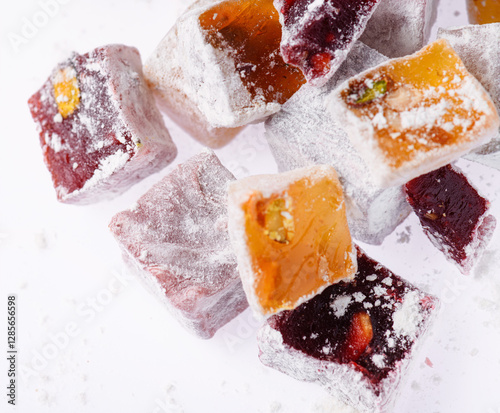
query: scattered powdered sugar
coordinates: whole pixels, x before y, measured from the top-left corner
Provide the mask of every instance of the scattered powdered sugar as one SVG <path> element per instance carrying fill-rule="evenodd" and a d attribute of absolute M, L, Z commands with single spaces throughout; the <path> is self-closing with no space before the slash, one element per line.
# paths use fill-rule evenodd
<path fill-rule="evenodd" d="M 385 360 L 385 356 L 382 354 L 376 354 L 372 356 L 372 360 L 375 365 L 379 368 L 381 369 L 386 367 Z"/>
<path fill-rule="evenodd" d="M 361 292 L 355 292 L 353 295 L 354 298 L 356 302 L 363 302 L 365 300 L 366 296 L 366 295 Z"/>
<path fill-rule="evenodd" d="M 405 336 L 414 341 L 420 326 L 424 319 L 424 315 L 422 313 L 420 303 L 420 297 L 418 291 L 410 291 L 405 297 L 403 302 L 395 312 L 393 316 L 393 327 L 396 333 L 401 336 Z"/>
<path fill-rule="evenodd" d="M 350 296 L 340 296 L 335 299 L 330 305 L 334 312 L 335 316 L 339 318 L 345 315 L 347 309 L 352 301 L 352 297 Z"/>
<path fill-rule="evenodd" d="M 131 158 L 129 154 L 121 150 L 120 149 L 106 158 L 102 159 L 99 166 L 95 171 L 93 176 L 85 184 L 84 189 L 90 188 L 109 177 L 115 172 L 123 167 L 127 162 Z"/>

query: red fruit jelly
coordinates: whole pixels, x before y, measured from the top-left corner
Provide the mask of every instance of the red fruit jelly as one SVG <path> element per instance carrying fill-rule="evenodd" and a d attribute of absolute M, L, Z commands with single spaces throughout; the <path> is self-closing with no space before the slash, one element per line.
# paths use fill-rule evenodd
<path fill-rule="evenodd" d="M 405 186 L 407 199 L 419 219 L 424 231 L 433 244 L 445 255 L 447 259 L 457 264 L 463 273 L 468 274 L 490 241 L 496 226 L 496 219 L 488 213 L 490 202 L 479 195 L 476 189 L 470 184 L 465 176 L 456 166 L 447 165 L 436 170 L 418 177 L 408 182 Z"/>
<path fill-rule="evenodd" d="M 285 61 L 301 69 L 309 82 L 315 86 L 321 86 L 332 76 L 346 57 L 353 44 L 363 32 L 369 19 L 374 11 L 380 0 L 274 0 L 275 7 L 279 12 L 283 30 L 281 45 L 281 52 Z"/>
<path fill-rule="evenodd" d="M 168 165 L 175 157 L 177 152 L 143 77 L 141 59 L 137 49 L 121 45 L 108 45 L 94 50 L 84 55 L 73 54 L 70 58 L 58 65 L 39 91 L 30 98 L 28 103 L 34 120 L 40 131 L 40 140 L 45 162 L 51 174 L 58 200 L 62 202 L 86 204 L 110 198 L 123 192 L 136 182 Z"/>
<path fill-rule="evenodd" d="M 293 310 L 285 311 L 271 317 L 259 333 L 260 358 L 263 363 L 301 380 L 316 382 L 326 387 L 330 392 L 361 411 L 378 412 L 388 407 L 394 400 L 397 386 L 412 357 L 417 343 L 422 341 L 422 335 L 427 330 L 438 303 L 437 299 L 419 290 L 364 254 L 358 249 L 358 272 L 353 282 L 341 282 L 328 287 L 324 292 Z"/>
<path fill-rule="evenodd" d="M 124 252 L 125 259 L 152 291 L 188 330 L 202 338 L 210 338 L 218 329 L 245 309 L 248 305 L 238 272 L 236 258 L 230 243 L 227 227 L 227 184 L 234 179 L 233 175 L 223 166 L 212 152 L 203 152 L 180 165 L 142 196 L 131 210 L 121 212 L 114 216 L 110 224 L 110 228 Z"/>

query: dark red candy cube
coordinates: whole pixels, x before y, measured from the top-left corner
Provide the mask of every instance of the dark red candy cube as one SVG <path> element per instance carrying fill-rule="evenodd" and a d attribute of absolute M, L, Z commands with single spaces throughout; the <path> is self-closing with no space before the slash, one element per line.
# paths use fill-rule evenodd
<path fill-rule="evenodd" d="M 358 272 L 353 282 L 342 282 L 328 287 L 324 292 L 293 310 L 283 312 L 271 317 L 258 334 L 261 361 L 265 364 L 301 380 L 320 383 L 335 395 L 361 412 L 384 412 L 394 401 L 399 383 L 413 356 L 416 347 L 423 339 L 423 335 L 429 327 L 438 303 L 437 299 L 416 288 L 358 250 Z"/>
<path fill-rule="evenodd" d="M 448 165 L 416 178 L 407 183 L 405 187 L 407 199 L 420 221 L 425 233 L 434 245 L 443 252 L 447 259 L 457 264 L 464 274 L 468 274 L 490 241 L 496 226 L 496 219 L 488 213 L 490 202 L 479 195 L 477 191 L 468 181 L 464 174 L 456 166 Z"/>
<path fill-rule="evenodd" d="M 58 200 L 62 202 L 86 204 L 118 195 L 143 178 L 163 168 L 175 158 L 177 152 L 142 74 L 142 63 L 137 49 L 121 45 L 108 45 L 94 50 L 84 55 L 73 54 L 69 59 L 59 64 L 39 91 L 30 98 L 28 103 L 34 120 L 40 131 L 40 140 L 46 165 L 51 173 Z"/>
<path fill-rule="evenodd" d="M 223 166 L 212 152 L 203 152 L 180 165 L 142 196 L 133 209 L 119 213 L 112 218 L 110 228 L 124 252 L 125 260 L 139 273 L 140 277 L 184 326 L 201 338 L 210 338 L 222 326 L 231 320 L 248 306 L 237 268 L 236 258 L 230 243 L 227 227 L 227 184 L 234 179 L 233 175 Z"/>
<path fill-rule="evenodd" d="M 274 0 L 275 7 L 280 12 L 280 20 L 283 26 L 281 45 L 281 52 L 286 62 L 300 68 L 309 82 L 315 86 L 322 86 L 335 72 L 346 57 L 353 44 L 361 35 L 380 0 Z"/>

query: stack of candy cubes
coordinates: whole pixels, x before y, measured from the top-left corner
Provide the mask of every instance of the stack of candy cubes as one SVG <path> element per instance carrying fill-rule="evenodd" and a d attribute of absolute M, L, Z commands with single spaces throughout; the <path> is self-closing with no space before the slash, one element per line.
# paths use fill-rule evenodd
<path fill-rule="evenodd" d="M 131 209 L 115 214 L 109 227 L 121 248 L 125 261 L 179 322 L 198 337 L 207 339 L 248 307 L 263 321 L 257 338 L 262 363 L 300 380 L 314 382 L 361 412 L 390 412 L 405 374 L 438 313 L 439 299 L 421 290 L 370 257 L 357 245 L 358 241 L 379 246 L 411 212 L 417 216 L 428 239 L 465 274 L 470 274 L 492 237 L 497 221 L 489 212 L 490 202 L 481 196 L 454 162 L 462 157 L 500 170 L 500 87 L 500 23 L 441 29 L 435 42 L 427 43 L 437 0 L 198 0 L 186 10 L 143 66 L 137 49 L 121 45 L 102 46 L 84 55 L 74 54 L 57 66 L 38 92 L 29 99 L 29 106 L 40 133 L 40 142 L 59 202 L 87 204 L 117 196 L 142 179 L 172 163 L 177 153 L 159 109 L 208 148 L 223 147 L 249 123 L 264 122 L 266 136 L 281 173 L 236 179 L 209 148 L 181 164 L 146 192 Z"/>

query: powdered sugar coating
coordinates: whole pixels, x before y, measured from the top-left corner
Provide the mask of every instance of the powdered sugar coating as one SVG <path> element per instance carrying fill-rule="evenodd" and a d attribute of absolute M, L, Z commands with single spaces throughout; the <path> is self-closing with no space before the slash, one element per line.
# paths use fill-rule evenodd
<path fill-rule="evenodd" d="M 209 338 L 220 328 L 248 306 L 237 270 L 236 258 L 230 244 L 227 228 L 227 183 L 235 179 L 212 152 L 204 152 L 188 160 L 150 189 L 138 202 L 132 210 L 122 212 L 114 216 L 110 224 L 110 228 L 125 253 L 140 270 L 141 277 L 156 290 L 158 296 L 186 327 L 202 338 Z"/>
<path fill-rule="evenodd" d="M 461 58 L 466 68 L 472 75 L 476 77 L 490 95 L 498 110 L 500 111 L 500 83 L 498 80 L 500 77 L 500 23 L 493 23 L 481 25 L 471 25 L 460 27 L 443 29 L 441 27 L 438 32 L 438 37 L 448 40 L 453 48 Z M 482 163 L 488 166 L 500 169 L 500 135 L 493 139 L 464 157 L 473 161 Z"/>
<path fill-rule="evenodd" d="M 332 395 L 362 412 L 376 413 L 389 411 L 396 398 L 409 365 L 437 313 L 438 301 L 395 275 L 360 252 L 358 256 L 359 272 L 352 283 L 342 283 L 329 287 L 320 295 L 296 309 L 273 316 L 258 333 L 260 358 L 263 363 L 297 379 L 317 383 L 325 387 Z M 373 337 L 364 353 L 355 361 L 342 360 L 341 352 L 345 345 L 350 318 L 360 310 L 369 314 L 373 328 Z M 339 299 L 343 299 L 343 312 L 337 313 L 332 310 L 332 304 L 338 303 Z M 355 293 L 364 293 L 365 301 L 373 305 L 368 307 L 354 297 Z M 392 288 L 381 281 L 388 277 L 392 280 Z"/>
<path fill-rule="evenodd" d="M 404 84 L 396 85 L 396 92 L 383 93 L 382 97 L 369 101 L 370 112 L 357 113 L 365 109 L 347 102 L 346 97 L 355 85 L 364 85 L 367 89 L 373 86 L 372 78 L 377 78 L 382 73 L 390 72 L 395 67 L 406 67 L 407 73 L 415 73 L 420 70 L 419 65 L 423 58 L 434 53 L 439 53 L 452 61 L 457 59 L 447 41 L 438 40 L 412 56 L 391 60 L 356 76 L 343 83 L 331 94 L 328 106 L 332 116 L 336 116 L 347 132 L 353 145 L 365 160 L 371 171 L 374 179 L 380 186 L 387 187 L 402 184 L 414 178 L 443 166 L 487 142 L 497 134 L 500 122 L 495 106 L 482 86 L 466 69 L 459 61 L 439 78 L 442 83 L 438 85 L 426 85 L 416 88 L 412 84 L 406 89 Z M 410 155 L 398 159 L 387 151 L 387 147 L 408 149 Z M 390 145 L 382 146 L 379 138 L 385 131 L 392 140 Z M 443 137 L 433 141 L 433 131 L 438 131 Z M 451 141 L 447 136 L 452 133 L 458 137 Z M 426 129 L 426 134 L 417 132 Z M 404 75 L 399 74 L 403 80 Z"/>
<path fill-rule="evenodd" d="M 108 45 L 94 50 L 86 55 L 73 54 L 68 60 L 60 64 L 38 92 L 30 98 L 29 104 L 34 119 L 40 130 L 40 140 L 47 166 L 51 172 L 58 198 L 61 202 L 85 204 L 111 198 L 123 192 L 138 181 L 168 165 L 175 157 L 177 152 L 143 77 L 139 52 L 134 48 L 121 45 Z M 60 79 L 62 69 L 77 79 L 81 101 L 75 111 L 65 118 L 59 113 L 54 93 L 54 84 Z"/>
<path fill-rule="evenodd" d="M 325 111 L 326 102 L 329 95 L 339 83 L 370 67 L 380 64 L 386 60 L 382 55 L 360 42 L 357 42 L 342 65 L 326 85 L 319 88 L 305 85 L 290 99 L 284 104 L 282 110 L 266 121 L 266 137 L 281 172 L 318 164 L 328 164 L 334 167 L 339 175 L 344 190 L 349 224 L 352 236 L 361 241 L 373 244 L 380 244 L 406 217 L 410 211 L 401 187 L 383 189 L 374 182 L 365 161 L 353 147 L 347 134 L 338 123 L 335 118 Z"/>
<path fill-rule="evenodd" d="M 381 53 L 391 58 L 400 57 L 414 53 L 425 45 L 428 39 L 430 33 L 430 29 L 437 14 L 437 0 L 382 0 L 368 22 L 365 30 L 359 39 Z"/>

